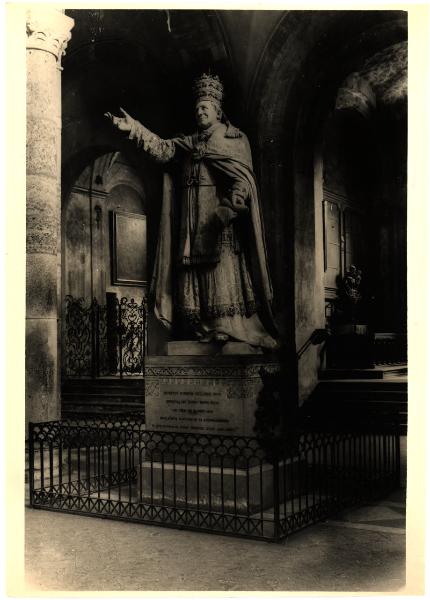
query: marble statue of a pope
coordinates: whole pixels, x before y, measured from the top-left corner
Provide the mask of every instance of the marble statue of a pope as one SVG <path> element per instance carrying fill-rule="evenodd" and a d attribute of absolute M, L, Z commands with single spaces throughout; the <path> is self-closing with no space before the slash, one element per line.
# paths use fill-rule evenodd
<path fill-rule="evenodd" d="M 157 162 L 166 163 L 175 159 L 180 160 L 180 176 L 177 182 L 169 172 L 164 174 L 163 196 L 158 244 L 151 288 L 155 303 L 155 315 L 166 326 L 180 332 L 182 339 L 198 339 L 203 342 L 241 341 L 260 348 L 273 349 L 277 344 L 262 322 L 268 323 L 270 328 L 272 291 L 268 270 L 261 214 L 249 143 L 246 135 L 233 126 L 225 119 L 221 107 L 223 87 L 217 76 L 203 75 L 194 83 L 195 109 L 197 131 L 191 135 L 185 135 L 165 140 L 150 131 L 121 109 L 122 117 L 106 114 L 118 129 L 129 133 L 129 138 Z"/>

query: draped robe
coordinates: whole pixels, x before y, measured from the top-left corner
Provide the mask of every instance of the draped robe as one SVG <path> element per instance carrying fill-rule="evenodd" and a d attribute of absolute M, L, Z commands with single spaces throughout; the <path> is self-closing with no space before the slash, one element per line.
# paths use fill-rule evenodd
<path fill-rule="evenodd" d="M 175 185 L 171 173 L 165 172 L 164 177 L 160 229 L 151 289 L 155 299 L 155 315 L 169 329 L 177 318 L 202 340 L 217 331 L 257 347 L 276 348 L 276 342 L 263 325 L 258 313 L 266 315 L 266 323 L 271 321 L 272 288 L 269 277 L 260 208 L 249 143 L 245 135 L 237 129 L 219 122 L 202 132 L 166 140 L 161 139 L 135 120 L 129 136 L 157 162 L 166 163 L 176 157 L 181 158 L 181 176 L 179 185 Z M 231 201 L 234 193 L 239 193 L 244 200 L 248 210 L 237 212 Z"/>

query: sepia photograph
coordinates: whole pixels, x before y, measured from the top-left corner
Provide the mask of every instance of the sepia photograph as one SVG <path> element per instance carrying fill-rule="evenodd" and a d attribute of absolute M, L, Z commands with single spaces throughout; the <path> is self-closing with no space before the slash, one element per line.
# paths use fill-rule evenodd
<path fill-rule="evenodd" d="M 408 194 L 411 172 L 408 168 L 408 41 L 412 36 L 407 9 L 270 9 L 94 7 L 29 4 L 25 6 L 26 153 L 25 168 L 25 409 L 22 414 L 20 447 L 25 448 L 24 539 L 25 588 L 38 595 L 57 592 L 219 592 L 400 593 L 406 587 L 406 518 L 408 423 Z"/>

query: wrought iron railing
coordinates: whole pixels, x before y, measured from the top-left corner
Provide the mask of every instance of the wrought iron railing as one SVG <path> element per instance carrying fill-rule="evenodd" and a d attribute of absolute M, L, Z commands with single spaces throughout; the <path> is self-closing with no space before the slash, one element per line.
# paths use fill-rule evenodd
<path fill-rule="evenodd" d="M 374 359 L 375 365 L 388 365 L 403 364 L 407 363 L 407 337 L 405 334 L 385 333 L 375 333 L 374 340 Z"/>
<path fill-rule="evenodd" d="M 107 304 L 101 304 L 94 298 L 90 303 L 81 298 L 77 299 L 67 295 L 65 300 L 63 326 L 63 373 L 66 378 L 89 376 L 96 377 L 111 375 L 123 376 L 143 374 L 146 345 L 146 307 L 144 299 L 141 303 L 124 297 L 119 300 L 116 296 L 109 295 Z"/>
<path fill-rule="evenodd" d="M 29 454 L 30 504 L 34 508 L 112 518 L 276 541 L 281 540 L 293 532 L 327 517 L 346 507 L 382 496 L 397 486 L 399 478 L 399 437 L 396 427 L 354 428 L 345 431 L 313 428 L 307 432 L 297 431 L 281 451 L 267 453 L 255 438 L 147 431 L 139 416 L 112 419 L 48 422 L 29 425 Z"/>

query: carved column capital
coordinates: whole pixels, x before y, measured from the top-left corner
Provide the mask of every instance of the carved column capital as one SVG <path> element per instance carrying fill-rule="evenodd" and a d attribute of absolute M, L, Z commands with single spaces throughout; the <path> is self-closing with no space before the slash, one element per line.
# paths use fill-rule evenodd
<path fill-rule="evenodd" d="M 61 56 L 65 54 L 66 47 L 68 42 L 71 38 L 71 30 L 74 25 L 74 20 L 64 14 L 61 10 L 50 8 L 39 8 L 35 7 L 27 10 L 26 15 L 27 39 L 27 49 L 36 49 L 45 51 L 53 54 L 59 63 L 61 60 Z"/>

